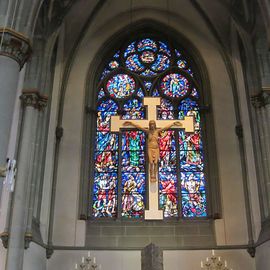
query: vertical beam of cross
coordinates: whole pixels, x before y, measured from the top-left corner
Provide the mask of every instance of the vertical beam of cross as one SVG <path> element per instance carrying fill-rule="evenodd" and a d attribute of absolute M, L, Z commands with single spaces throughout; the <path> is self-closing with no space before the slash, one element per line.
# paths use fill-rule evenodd
<path fill-rule="evenodd" d="M 157 120 L 157 106 L 160 106 L 161 99 L 158 97 L 145 97 L 143 100 L 144 106 L 147 106 L 147 110 L 146 114 L 148 119 L 136 120 L 132 120 L 132 123 L 136 124 L 145 129 L 149 129 L 149 121 L 154 120 L 156 123 L 156 128 L 161 129 L 169 125 L 172 125 L 176 120 Z M 150 181 L 151 175 L 150 177 L 150 170 L 148 173 L 149 190 L 148 188 L 148 197 L 149 209 L 145 211 L 145 220 L 163 220 L 163 210 L 159 210 L 159 185 L 158 180 L 154 182 Z M 111 116 L 111 132 L 119 132 L 120 129 L 133 128 L 133 126 L 127 126 L 123 124 L 127 121 L 120 119 L 120 116 Z M 182 120 L 178 120 L 176 121 L 181 123 L 181 129 L 185 129 L 186 132 L 194 132 L 194 120 L 193 116 L 187 116 Z"/>

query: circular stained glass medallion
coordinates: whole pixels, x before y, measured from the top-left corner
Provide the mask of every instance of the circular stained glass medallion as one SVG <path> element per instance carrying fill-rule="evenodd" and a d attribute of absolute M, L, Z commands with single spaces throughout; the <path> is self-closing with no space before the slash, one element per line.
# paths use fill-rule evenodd
<path fill-rule="evenodd" d="M 149 51 L 144 51 L 140 57 L 141 61 L 145 63 L 151 63 L 155 60 L 155 56 L 153 52 Z"/>
<path fill-rule="evenodd" d="M 189 83 L 187 79 L 183 76 L 179 74 L 175 73 L 171 73 L 171 74 L 166 75 L 163 79 L 161 83 L 161 89 L 164 94 L 169 97 L 182 97 L 186 95 L 189 89 Z"/>
<path fill-rule="evenodd" d="M 114 76 L 107 82 L 107 89 L 110 95 L 111 96 L 117 98 L 125 98 L 131 95 L 135 90 L 135 82 L 133 78 L 126 74 L 118 74 Z"/>

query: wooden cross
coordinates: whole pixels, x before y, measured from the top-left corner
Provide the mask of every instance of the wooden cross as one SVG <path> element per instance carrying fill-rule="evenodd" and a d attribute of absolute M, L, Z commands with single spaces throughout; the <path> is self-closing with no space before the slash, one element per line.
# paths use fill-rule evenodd
<path fill-rule="evenodd" d="M 149 122 L 154 120 L 156 124 L 156 128 L 163 128 L 169 125 L 173 125 L 173 123 L 177 120 L 156 120 L 157 110 L 157 106 L 160 106 L 160 101 L 161 103 L 160 97 L 144 97 L 143 102 L 144 106 L 147 106 L 147 119 L 137 120 L 130 120 L 135 124 L 139 125 L 143 128 L 148 129 L 149 127 Z M 163 211 L 159 209 L 159 186 L 158 181 L 153 182 L 151 181 L 150 172 L 149 173 L 149 193 L 148 191 L 149 197 L 149 210 L 145 210 L 145 220 L 163 220 Z M 120 119 L 120 116 L 111 116 L 111 132 L 119 132 L 120 129 L 129 128 L 133 126 L 127 126 L 123 124 L 128 121 Z M 186 132 L 194 132 L 194 120 L 193 116 L 187 116 L 182 120 L 178 120 L 176 121 L 181 123 L 181 129 L 185 129 Z"/>

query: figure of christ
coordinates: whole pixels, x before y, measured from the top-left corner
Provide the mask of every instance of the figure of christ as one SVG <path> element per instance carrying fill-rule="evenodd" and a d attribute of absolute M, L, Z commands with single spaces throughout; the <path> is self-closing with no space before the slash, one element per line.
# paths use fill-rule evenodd
<path fill-rule="evenodd" d="M 136 128 L 145 132 L 146 132 L 147 136 L 147 150 L 149 163 L 150 173 L 150 181 L 152 182 L 156 182 L 157 180 L 156 178 L 158 170 L 158 163 L 160 154 L 159 143 L 159 138 L 160 132 L 161 132 L 170 128 L 175 125 L 176 126 L 182 126 L 182 124 L 178 121 L 176 121 L 171 124 L 170 124 L 163 128 L 158 128 L 156 127 L 156 123 L 153 119 L 149 121 L 149 126 L 148 128 L 144 128 L 137 124 L 131 121 L 125 121 L 123 125 L 125 126 L 129 126 L 130 125 Z"/>

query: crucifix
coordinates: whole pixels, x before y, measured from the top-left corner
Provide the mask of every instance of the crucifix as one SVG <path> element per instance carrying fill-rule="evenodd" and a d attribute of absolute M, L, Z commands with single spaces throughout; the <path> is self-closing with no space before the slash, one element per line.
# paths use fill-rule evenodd
<path fill-rule="evenodd" d="M 171 128 L 179 127 L 186 130 L 188 132 L 194 132 L 194 120 L 193 116 L 187 116 L 182 120 L 156 120 L 157 106 L 160 106 L 160 97 L 144 97 L 143 102 L 144 106 L 147 106 L 147 119 L 140 120 L 136 120 L 128 121 L 120 119 L 120 116 L 111 116 L 111 132 L 119 132 L 120 129 L 129 128 L 136 128 L 146 132 L 147 136 L 147 149 L 149 165 L 148 180 L 149 178 L 149 210 L 145 210 L 145 220 L 163 220 L 163 211 L 159 209 L 159 191 L 157 178 L 158 172 L 159 148 L 158 141 L 159 133 L 164 130 Z"/>

